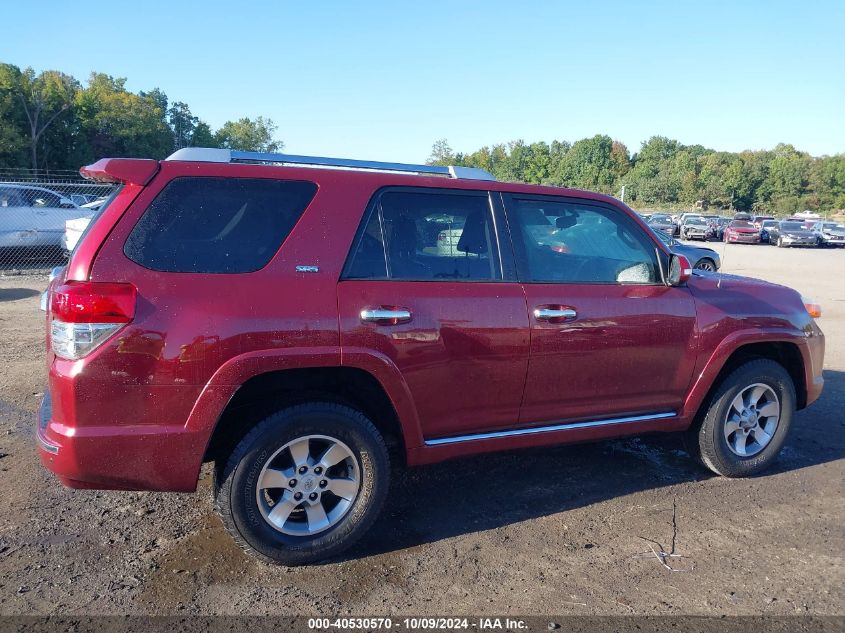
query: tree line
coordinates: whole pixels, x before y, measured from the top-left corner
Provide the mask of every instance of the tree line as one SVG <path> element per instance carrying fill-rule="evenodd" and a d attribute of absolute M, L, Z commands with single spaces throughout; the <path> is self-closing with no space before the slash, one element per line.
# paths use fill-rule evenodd
<path fill-rule="evenodd" d="M 638 152 L 631 153 L 625 145 L 604 134 L 574 142 L 560 141 L 527 143 L 521 140 L 484 147 L 470 153 L 454 152 L 445 139 L 434 143 L 429 163 L 482 167 L 502 180 L 573 187 L 619 195 L 624 187 L 625 200 L 638 207 L 670 208 L 700 203 L 720 208 L 786 214 L 803 209 L 826 211 L 845 208 L 845 154 L 814 157 L 787 144 L 779 144 L 772 150 L 721 152 L 655 135 L 643 144 Z M 0 168 L 26 167 L 44 173 L 66 169 L 73 170 L 104 156 L 163 158 L 183 146 L 213 147 L 270 152 L 280 150 L 284 144 L 276 138 L 277 127 L 273 120 L 261 116 L 228 121 L 215 131 L 183 102 L 172 100 L 159 88 L 134 93 L 126 89 L 126 79 L 93 72 L 84 85 L 73 76 L 54 70 L 40 72 L 0 62 Z"/>
<path fill-rule="evenodd" d="M 526 143 L 521 140 L 484 147 L 470 153 L 454 152 L 446 139 L 435 141 L 428 162 L 432 164 L 465 166 L 485 169 L 501 180 L 553 185 L 597 191 L 619 196 L 624 186 L 624 200 L 637 208 L 666 208 L 692 206 L 698 204 L 719 208 L 785 215 L 806 209 L 825 212 L 845 208 L 845 153 L 829 156 L 813 157 L 788 144 L 778 144 L 773 150 L 745 151 L 737 153 L 716 151 L 700 145 L 685 145 L 663 136 L 655 136 L 644 142 L 639 151 L 632 154 L 625 145 L 606 135 L 598 135 L 571 143 L 563 141 Z"/>
<path fill-rule="evenodd" d="M 273 120 L 261 116 L 227 121 L 216 131 L 194 114 L 186 103 L 172 100 L 159 88 L 134 93 L 126 89 L 126 79 L 93 72 L 84 85 L 71 75 L 52 70 L 36 73 L 31 67 L 23 70 L 11 64 L 0 63 L 0 168 L 27 168 L 43 172 L 77 168 L 105 156 L 140 157 L 161 159 L 178 149 L 190 146 L 260 151 L 278 151 L 284 146 L 276 137 L 277 127 Z"/>

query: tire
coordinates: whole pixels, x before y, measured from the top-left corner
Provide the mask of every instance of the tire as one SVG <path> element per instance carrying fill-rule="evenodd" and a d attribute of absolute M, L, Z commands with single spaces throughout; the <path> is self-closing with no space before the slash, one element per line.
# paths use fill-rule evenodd
<path fill-rule="evenodd" d="M 292 566 L 318 562 L 337 555 L 351 546 L 370 528 L 382 508 L 389 487 L 390 469 L 388 453 L 382 437 L 371 421 L 359 411 L 339 404 L 324 402 L 310 402 L 281 410 L 266 418 L 248 433 L 234 449 L 215 482 L 215 506 L 231 536 L 248 553 L 270 563 Z M 319 462 L 320 453 L 331 447 L 346 458 L 320 472 L 320 463 L 329 463 L 334 459 L 325 455 L 325 462 Z M 274 508 L 286 511 L 282 513 L 281 526 L 271 523 L 270 513 Z M 337 488 L 348 500 L 331 492 L 335 485 L 344 485 L 345 491 Z M 319 516 L 318 506 L 323 508 L 322 520 L 312 520 L 311 509 Z M 318 496 L 318 502 L 308 502 L 309 496 Z M 301 501 L 294 500 L 294 494 L 300 494 Z M 357 472 L 357 488 L 353 487 Z"/>
<path fill-rule="evenodd" d="M 713 472 L 726 477 L 742 477 L 755 475 L 762 472 L 774 462 L 783 445 L 790 428 L 796 405 L 795 389 L 790 376 L 782 365 L 766 358 L 747 362 L 730 373 L 721 383 L 708 401 L 699 421 L 685 433 L 685 444 L 690 455 Z M 735 400 L 750 389 L 752 395 L 757 388 L 765 393 L 760 399 L 763 410 L 771 411 L 771 403 L 775 403 L 778 408 L 778 418 L 771 427 L 772 416 L 761 417 L 758 426 L 770 439 L 766 442 L 758 442 L 759 435 L 753 431 L 747 433 L 741 428 L 729 434 L 731 424 L 737 426 L 739 417 L 733 407 Z M 735 452 L 738 434 L 745 434 L 745 439 L 740 442 L 747 454 L 743 456 Z M 754 422 L 747 419 L 748 427 Z"/>
<path fill-rule="evenodd" d="M 717 271 L 715 263 L 712 259 L 706 257 L 701 259 L 695 264 L 694 268 L 701 270 L 704 270 L 713 272 Z"/>

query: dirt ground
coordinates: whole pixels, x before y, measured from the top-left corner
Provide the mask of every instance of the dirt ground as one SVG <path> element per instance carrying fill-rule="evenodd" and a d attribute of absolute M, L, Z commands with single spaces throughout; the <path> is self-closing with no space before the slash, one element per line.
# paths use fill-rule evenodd
<path fill-rule="evenodd" d="M 845 297 L 845 250 L 784 250 L 766 246 L 716 245 L 724 254 L 724 270 L 787 284 L 819 300 L 825 311 L 820 323 L 827 336 L 826 389 L 820 401 L 800 414 L 777 466 L 764 476 L 742 480 L 721 479 L 699 469 L 686 457 L 678 437 L 663 436 L 479 457 L 417 469 L 394 482 L 386 509 L 371 535 L 342 561 L 296 569 L 267 566 L 247 557 L 232 543 L 212 509 L 207 471 L 195 495 L 64 490 L 39 464 L 34 448 L 33 417 L 44 386 L 43 323 L 37 300 L 47 278 L 29 275 L 0 280 L 0 614 L 351 614 L 372 616 L 410 614 L 583 614 L 843 614 L 845 602 Z M 676 574 L 660 565 L 645 538 L 681 555 L 669 560 Z"/>

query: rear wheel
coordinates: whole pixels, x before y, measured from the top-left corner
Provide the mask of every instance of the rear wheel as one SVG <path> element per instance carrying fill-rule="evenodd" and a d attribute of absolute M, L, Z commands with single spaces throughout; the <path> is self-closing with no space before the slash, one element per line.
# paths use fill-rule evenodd
<path fill-rule="evenodd" d="M 712 472 L 728 477 L 753 476 L 769 467 L 781 449 L 790 427 L 796 404 L 795 389 L 790 376 L 783 366 L 767 358 L 748 362 L 736 369 L 725 378 L 712 396 L 700 421 L 686 433 L 685 440 L 689 452 Z"/>
<path fill-rule="evenodd" d="M 355 409 L 332 403 L 313 402 L 281 410 L 262 421 L 237 445 L 216 482 L 216 506 L 228 531 L 244 549 L 268 562 L 295 565 L 319 561 L 336 555 L 349 547 L 365 533 L 377 517 L 386 496 L 389 480 L 388 454 L 381 436 L 369 419 Z"/>

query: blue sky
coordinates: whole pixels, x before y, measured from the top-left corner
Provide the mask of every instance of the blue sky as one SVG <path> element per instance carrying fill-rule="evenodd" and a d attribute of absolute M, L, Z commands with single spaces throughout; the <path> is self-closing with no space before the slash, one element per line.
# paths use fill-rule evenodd
<path fill-rule="evenodd" d="M 135 91 L 159 87 L 214 127 L 236 117 L 264 115 L 275 119 L 288 152 L 388 160 L 423 161 L 436 139 L 446 137 L 455 150 L 470 151 L 487 144 L 512 140 L 574 140 L 604 132 L 636 151 L 650 135 L 660 134 L 726 151 L 767 148 L 786 141 L 815 155 L 845 152 L 845 48 L 842 35 L 845 1 L 761 2 L 598 2 L 494 2 L 222 2 L 50 2 L 5 4 L 2 22 L 32 27 L 5 29 L 0 45 L 0 61 L 42 70 L 56 68 L 84 79 L 93 70 L 128 78 L 127 87 Z"/>

